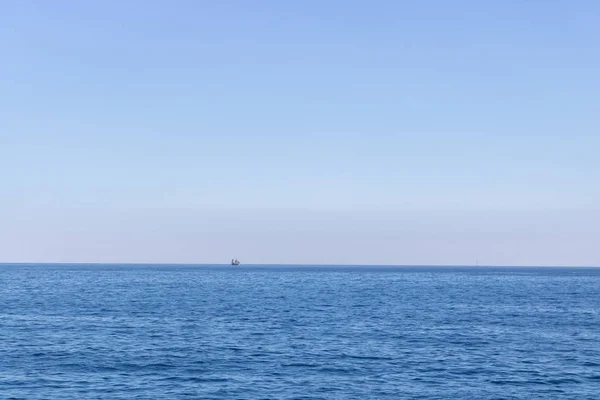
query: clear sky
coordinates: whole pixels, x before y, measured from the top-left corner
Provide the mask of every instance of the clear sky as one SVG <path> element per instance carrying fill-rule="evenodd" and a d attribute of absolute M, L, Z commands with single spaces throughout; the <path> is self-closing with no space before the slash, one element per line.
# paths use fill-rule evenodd
<path fill-rule="evenodd" d="M 246 263 L 463 264 L 513 265 L 600 265 L 600 0 L 402 1 L 307 0 L 303 1 L 42 1 L 6 0 L 0 6 L 0 260 L 7 262 L 160 262 L 223 263 L 235 257 Z"/>

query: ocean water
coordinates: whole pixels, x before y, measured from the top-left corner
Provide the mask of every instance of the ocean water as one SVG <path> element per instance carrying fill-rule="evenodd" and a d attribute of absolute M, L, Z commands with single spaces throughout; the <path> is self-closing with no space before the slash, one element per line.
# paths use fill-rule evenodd
<path fill-rule="evenodd" d="M 359 267 L 120 265 L 5 265 L 0 265 L 0 399 L 431 399 L 600 399 L 600 269 L 587 268 Z"/>

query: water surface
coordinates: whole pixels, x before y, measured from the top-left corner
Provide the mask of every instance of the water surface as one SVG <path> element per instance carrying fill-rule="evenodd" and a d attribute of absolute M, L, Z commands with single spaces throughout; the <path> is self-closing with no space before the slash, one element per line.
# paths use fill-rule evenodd
<path fill-rule="evenodd" d="M 600 389 L 600 268 L 385 267 L 114 265 L 18 265 L 0 264 L 0 398 L 15 399 L 257 399 L 596 399 Z"/>

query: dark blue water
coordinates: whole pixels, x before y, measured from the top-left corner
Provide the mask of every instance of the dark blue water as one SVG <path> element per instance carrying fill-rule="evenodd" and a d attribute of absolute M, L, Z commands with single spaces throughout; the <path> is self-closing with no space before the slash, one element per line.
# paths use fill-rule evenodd
<path fill-rule="evenodd" d="M 462 268 L 276 267 L 45 265 L 0 265 L 0 399 L 463 399 L 597 399 L 600 394 L 600 269 L 558 268 Z"/>

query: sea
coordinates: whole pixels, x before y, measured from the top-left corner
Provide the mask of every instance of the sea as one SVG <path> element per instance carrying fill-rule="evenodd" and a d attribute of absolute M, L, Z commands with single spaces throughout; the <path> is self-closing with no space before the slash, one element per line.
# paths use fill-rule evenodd
<path fill-rule="evenodd" d="M 114 265 L 0 264 L 0 399 L 46 400 L 53 399 L 403 399 L 600 399 L 600 268 L 419 267 L 241 265 L 236 267 L 213 265 Z"/>

